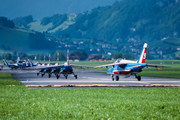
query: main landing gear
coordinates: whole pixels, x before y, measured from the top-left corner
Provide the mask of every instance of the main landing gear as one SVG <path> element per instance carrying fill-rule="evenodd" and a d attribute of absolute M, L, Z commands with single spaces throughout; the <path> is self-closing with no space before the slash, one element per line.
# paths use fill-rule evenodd
<path fill-rule="evenodd" d="M 135 77 L 136 77 L 138 81 L 141 81 L 141 76 L 137 76 L 135 73 Z"/>
<path fill-rule="evenodd" d="M 77 75 L 74 74 L 74 71 L 73 74 L 75 78 L 76 79 L 77 79 Z"/>
<path fill-rule="evenodd" d="M 59 79 L 60 75 L 56 74 L 56 78 Z"/>
<path fill-rule="evenodd" d="M 41 74 L 41 78 L 42 77 L 46 74 Z"/>
<path fill-rule="evenodd" d="M 49 79 L 51 76 L 51 74 L 49 74 Z"/>
<path fill-rule="evenodd" d="M 116 76 L 115 79 L 117 81 L 119 81 L 119 76 Z M 112 81 L 114 81 L 114 75 L 112 75 Z"/>

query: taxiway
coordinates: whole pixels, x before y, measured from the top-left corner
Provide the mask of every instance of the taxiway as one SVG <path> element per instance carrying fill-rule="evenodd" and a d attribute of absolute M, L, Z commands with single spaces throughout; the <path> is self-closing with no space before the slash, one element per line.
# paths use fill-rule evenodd
<path fill-rule="evenodd" d="M 39 71 L 31 70 L 11 70 L 5 69 L 0 71 L 2 73 L 11 73 L 14 78 L 20 81 L 26 85 L 87 85 L 96 84 L 115 85 L 150 85 L 155 84 L 174 85 L 180 85 L 180 79 L 166 78 L 145 77 L 144 78 L 143 76 L 141 81 L 137 81 L 137 79 L 133 76 L 132 76 L 128 78 L 120 78 L 120 80 L 118 81 L 113 81 L 111 80 L 111 76 L 106 74 L 107 73 L 102 73 L 98 71 L 92 70 L 77 70 L 73 71 L 78 75 L 78 79 L 75 79 L 73 75 L 69 75 L 67 79 L 66 79 L 62 74 L 58 80 L 53 74 L 51 78 L 48 78 L 48 74 L 44 75 L 44 77 L 39 76 L 38 77 L 36 73 Z"/>

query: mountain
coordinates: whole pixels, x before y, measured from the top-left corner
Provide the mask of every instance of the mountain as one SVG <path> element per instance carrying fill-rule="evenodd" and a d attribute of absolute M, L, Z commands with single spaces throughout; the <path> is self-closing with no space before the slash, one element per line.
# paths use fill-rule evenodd
<path fill-rule="evenodd" d="M 98 7 L 86 12 L 77 14 L 72 14 L 76 16 L 75 17 L 65 14 L 56 14 L 50 17 L 44 17 L 41 21 L 26 22 L 22 21 L 28 17 L 28 16 L 22 19 L 20 23 L 29 23 L 31 24 L 22 25 L 36 31 L 43 32 L 56 33 L 57 35 L 68 34 L 73 38 L 89 38 L 106 39 L 112 41 L 118 41 L 122 42 L 132 41 L 136 42 L 145 41 L 157 41 L 169 38 L 176 38 L 180 37 L 180 3 L 176 0 L 148 0 L 145 2 L 142 0 L 123 0 L 119 2 L 117 0 L 112 6 Z M 17 18 L 13 20 L 16 25 L 20 26 L 17 21 L 20 18 Z"/>
<path fill-rule="evenodd" d="M 149 48 L 148 49 L 149 53 L 155 57 L 153 58 L 162 58 L 161 53 L 166 54 L 166 58 L 175 58 L 174 55 L 178 56 L 180 52 L 179 53 L 180 37 L 180 2 L 177 0 L 146 0 L 146 2 L 143 0 L 122 0 L 119 2 L 117 1 L 111 6 L 98 7 L 93 9 L 92 10 L 77 14 L 57 14 L 45 17 L 41 20 L 30 22 L 26 21 L 24 25 L 22 21 L 27 19 L 22 18 L 16 20 L 20 20 L 22 25 L 35 31 L 43 32 L 50 36 L 45 38 L 51 39 L 51 36 L 54 36 L 54 40 L 58 45 L 58 49 L 64 49 L 85 50 L 89 53 L 99 53 L 112 54 L 118 52 L 126 53 L 127 52 L 137 56 L 141 51 L 142 46 L 144 42 L 148 43 Z"/>
<path fill-rule="evenodd" d="M 0 8 L 1 14 L 0 12 L 0 16 L 5 16 L 9 18 L 9 19 L 13 19 L 17 17 L 21 17 L 29 15 L 31 15 L 33 16 L 35 20 L 42 19 L 42 18 L 47 16 L 51 16 L 55 14 L 62 14 L 67 13 L 65 14 L 76 13 L 80 13 L 91 10 L 92 9 L 99 6 L 104 6 L 113 4 L 113 3 L 118 0 L 37 0 L 1 0 Z"/>
<path fill-rule="evenodd" d="M 73 38 L 78 36 L 72 36 L 76 33 L 79 33 L 79 38 L 89 38 L 106 39 L 112 41 L 121 41 L 125 42 L 132 41 L 136 42 L 149 41 L 157 41 L 169 38 L 176 38 L 180 37 L 180 3 L 176 0 L 146 0 L 146 2 L 143 0 L 123 0 L 119 2 L 115 2 L 112 6 L 103 7 L 99 7 L 83 14 L 80 14 L 77 16 L 75 24 L 71 26 L 67 29 L 63 31 L 62 30 L 55 33 L 62 34 L 66 33 L 71 35 Z"/>

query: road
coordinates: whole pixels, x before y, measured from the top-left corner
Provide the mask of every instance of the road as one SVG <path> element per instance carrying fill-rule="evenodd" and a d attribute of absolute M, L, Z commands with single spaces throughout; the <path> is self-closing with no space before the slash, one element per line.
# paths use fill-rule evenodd
<path fill-rule="evenodd" d="M 121 76 L 119 81 L 113 81 L 111 80 L 111 76 L 106 74 L 107 73 L 101 73 L 97 71 L 93 70 L 77 70 L 73 71 L 78 75 L 78 79 L 75 79 L 73 75 L 69 75 L 67 80 L 62 74 L 58 80 L 55 76 L 56 75 L 52 75 L 51 79 L 50 77 L 49 79 L 47 74 L 43 77 L 39 76 L 38 77 L 36 73 L 39 71 L 31 70 L 32 71 L 26 70 L 11 70 L 5 69 L 0 71 L 2 73 L 11 73 L 14 78 L 20 81 L 26 85 L 86 85 L 97 84 L 116 85 L 149 85 L 156 84 L 175 85 L 180 85 L 180 79 L 164 78 L 146 77 L 142 77 L 141 81 L 137 81 L 137 79 L 133 76 L 132 76 L 128 78 L 121 78 Z"/>

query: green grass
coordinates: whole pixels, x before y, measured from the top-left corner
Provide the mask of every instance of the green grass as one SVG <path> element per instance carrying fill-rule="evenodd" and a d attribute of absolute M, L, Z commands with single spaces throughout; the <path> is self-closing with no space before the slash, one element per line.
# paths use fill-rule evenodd
<path fill-rule="evenodd" d="M 38 53 L 38 54 L 43 53 L 48 53 L 46 52 L 51 53 L 55 51 L 53 50 L 35 50 L 30 48 L 28 43 L 28 39 L 29 33 L 33 33 L 34 32 L 23 29 L 19 29 L 15 28 L 16 29 L 2 28 L 4 29 L 0 29 L 0 47 L 3 43 L 6 46 L 10 47 L 10 49 L 11 50 L 5 51 L 0 48 L 0 55 L 1 55 L 8 52 L 12 53 L 13 51 L 24 52 L 29 54 L 33 54 L 34 55 Z"/>
<path fill-rule="evenodd" d="M 179 43 L 180 45 L 180 38 L 171 38 L 164 40 L 166 43 L 171 43 L 169 44 L 177 45 L 177 47 Z"/>
<path fill-rule="evenodd" d="M 154 77 L 170 78 L 180 78 L 180 61 L 178 60 L 162 60 L 164 61 L 158 60 L 147 60 L 146 63 L 151 64 L 162 65 L 161 64 L 159 63 L 163 63 L 162 66 L 163 65 L 171 67 L 169 68 L 165 68 L 159 69 L 150 67 L 148 68 L 144 68 L 142 72 L 137 75 L 145 76 Z"/>
<path fill-rule="evenodd" d="M 30 29 L 35 31 L 42 32 L 44 31 L 45 32 L 54 25 L 51 23 L 48 24 L 44 26 L 40 24 L 42 22 L 40 21 L 34 21 L 36 22 L 32 22 L 29 24 L 27 25 L 30 26 Z"/>
<path fill-rule="evenodd" d="M 1 41 L 0 45 L 3 44 L 6 46 L 9 46 L 11 49 L 16 50 L 20 50 L 18 51 L 22 50 L 26 50 L 29 49 L 27 40 L 28 38 L 29 32 L 23 32 L 16 29 L 12 29 L 4 28 L 2 29 L 0 29 L 0 41 Z M 26 46 L 26 49 L 22 49 L 24 48 L 21 46 Z"/>
<path fill-rule="evenodd" d="M 0 119 L 180 119 L 180 88 L 172 88 L 162 89 L 164 88 L 154 89 L 113 89 L 109 88 L 99 89 L 30 89 L 26 88 L 23 84 L 16 80 L 12 78 L 10 74 L 2 74 L 1 72 L 0 77 L 0 112 Z M 6 86 L 8 85 L 16 85 L 14 86 Z"/>

